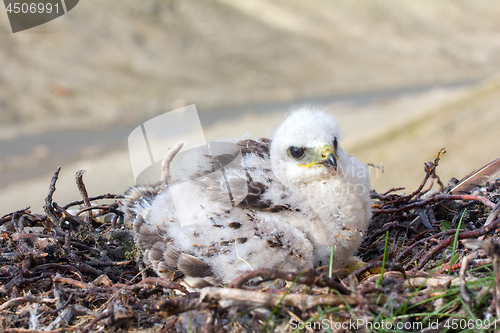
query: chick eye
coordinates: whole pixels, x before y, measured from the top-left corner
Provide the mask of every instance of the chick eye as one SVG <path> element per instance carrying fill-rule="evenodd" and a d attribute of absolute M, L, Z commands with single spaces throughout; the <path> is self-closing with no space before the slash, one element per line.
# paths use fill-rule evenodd
<path fill-rule="evenodd" d="M 291 156 L 296 159 L 300 159 L 304 154 L 304 149 L 300 147 L 293 147 L 293 146 L 288 149 L 290 156 Z"/>

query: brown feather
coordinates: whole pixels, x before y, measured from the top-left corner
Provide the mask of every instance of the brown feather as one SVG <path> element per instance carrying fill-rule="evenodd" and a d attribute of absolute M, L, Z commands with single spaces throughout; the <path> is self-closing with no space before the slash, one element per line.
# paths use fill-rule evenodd
<path fill-rule="evenodd" d="M 490 162 L 479 169 L 474 171 L 470 174 L 463 178 L 449 193 L 454 194 L 460 194 L 469 193 L 478 187 L 482 186 L 487 183 L 490 179 L 500 172 L 500 158 Z"/>
<path fill-rule="evenodd" d="M 178 268 L 181 272 L 187 276 L 194 277 L 202 278 L 207 277 L 212 275 L 211 267 L 200 259 L 191 255 L 185 253 L 181 253 L 178 258 Z"/>
<path fill-rule="evenodd" d="M 270 157 L 271 140 L 266 138 L 260 138 L 258 141 L 250 139 L 246 140 L 240 140 L 237 144 L 240 148 L 242 155 L 244 156 L 248 154 L 254 154 L 262 158 Z"/>

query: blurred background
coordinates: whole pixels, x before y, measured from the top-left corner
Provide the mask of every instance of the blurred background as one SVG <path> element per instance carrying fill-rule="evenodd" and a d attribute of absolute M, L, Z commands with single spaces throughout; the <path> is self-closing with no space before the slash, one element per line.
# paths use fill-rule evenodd
<path fill-rule="evenodd" d="M 495 0 L 429 0 L 416 2 L 387 0 L 354 1 L 348 0 L 176 0 L 85 0 L 64 16 L 38 27 L 13 34 L 5 11 L 0 9 L 0 215 L 29 206 L 36 212 L 41 212 L 52 174 L 60 164 L 62 169 L 54 200 L 63 204 L 80 197 L 74 181 L 76 170 L 87 169 L 84 180 L 91 196 L 107 193 L 121 193 L 135 183 L 127 150 L 127 138 L 132 130 L 148 119 L 183 106 L 196 104 L 207 140 L 230 137 L 271 136 L 288 111 L 305 103 L 326 108 L 337 117 L 343 132 L 341 143 L 344 149 L 365 162 L 384 167 L 384 172 L 372 168 L 372 187 L 383 192 L 393 187 L 406 187 L 406 192 L 414 191 L 424 176 L 423 162 L 433 160 L 438 150 L 445 146 L 447 150 L 437 171 L 445 183 L 452 176 L 459 178 L 499 156 L 500 98 L 500 2 Z"/>

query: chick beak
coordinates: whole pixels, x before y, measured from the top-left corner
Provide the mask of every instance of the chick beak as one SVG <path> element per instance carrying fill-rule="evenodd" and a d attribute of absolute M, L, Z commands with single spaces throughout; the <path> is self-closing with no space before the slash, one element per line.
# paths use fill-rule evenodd
<path fill-rule="evenodd" d="M 320 166 L 329 168 L 332 167 L 337 170 L 338 163 L 338 159 L 336 155 L 335 149 L 333 149 L 330 145 L 326 145 L 320 149 L 316 150 L 316 154 L 317 159 L 311 163 L 305 164 L 297 164 L 301 167 L 307 168 L 311 167 Z"/>
<path fill-rule="evenodd" d="M 337 160 L 334 154 L 332 153 L 330 153 L 327 158 L 322 161 L 321 164 L 322 164 L 326 167 L 333 167 L 336 171 L 337 167 Z"/>

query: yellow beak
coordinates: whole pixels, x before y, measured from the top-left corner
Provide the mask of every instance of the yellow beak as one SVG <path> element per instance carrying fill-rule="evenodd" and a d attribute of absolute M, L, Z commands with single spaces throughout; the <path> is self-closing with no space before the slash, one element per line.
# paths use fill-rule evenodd
<path fill-rule="evenodd" d="M 336 171 L 337 167 L 337 162 L 338 158 L 334 149 L 329 145 L 325 145 L 325 146 L 318 150 L 317 151 L 317 155 L 318 159 L 310 163 L 306 164 L 299 164 L 299 166 L 304 167 L 309 167 L 313 166 L 318 165 L 326 167 L 331 167 L 335 168 Z"/>

